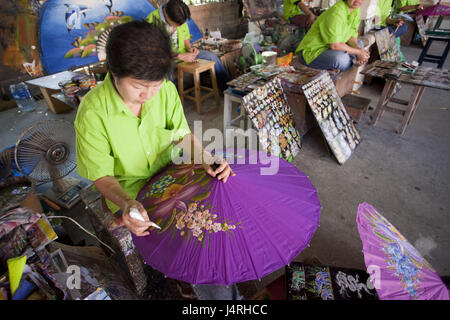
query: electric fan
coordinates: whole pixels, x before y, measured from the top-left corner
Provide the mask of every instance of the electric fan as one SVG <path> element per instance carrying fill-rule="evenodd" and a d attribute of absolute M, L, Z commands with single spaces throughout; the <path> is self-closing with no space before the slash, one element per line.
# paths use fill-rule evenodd
<path fill-rule="evenodd" d="M 24 131 L 15 145 L 14 154 L 15 163 L 19 171 L 32 180 L 37 183 L 43 183 L 52 182 L 52 187 L 45 191 L 43 196 L 66 208 L 70 208 L 79 201 L 79 191 L 87 187 L 91 184 L 72 177 L 65 177 L 74 170 L 76 166 L 75 145 L 75 132 L 72 124 L 63 120 L 47 120 L 38 122 Z"/>

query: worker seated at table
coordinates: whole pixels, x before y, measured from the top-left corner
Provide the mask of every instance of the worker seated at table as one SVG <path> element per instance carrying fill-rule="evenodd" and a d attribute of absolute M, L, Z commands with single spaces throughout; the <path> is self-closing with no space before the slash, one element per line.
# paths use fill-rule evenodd
<path fill-rule="evenodd" d="M 184 152 L 193 159 L 202 159 L 202 166 L 206 172 L 224 182 L 234 173 L 224 159 L 215 171 L 210 165 L 214 158 L 202 148 L 201 143 L 192 135 L 185 117 L 180 99 L 174 84 L 168 80 L 173 68 L 173 53 L 169 35 L 161 22 L 149 23 L 142 21 L 133 21 L 113 28 L 106 44 L 106 58 L 108 73 L 103 82 L 86 94 L 79 107 L 75 121 L 77 166 L 78 174 L 94 182 L 95 187 L 106 199 L 106 204 L 112 213 L 120 212 L 122 224 L 137 236 L 146 236 L 151 225 L 146 211 L 141 202 L 135 200 L 139 192 L 152 176 L 171 163 L 174 144 L 182 145 Z M 130 207 L 136 207 L 146 221 L 142 222 L 130 216 Z"/>
<path fill-rule="evenodd" d="M 309 8 L 305 3 L 312 0 L 284 0 L 284 8 L 283 6 L 285 20 L 301 28 L 305 28 L 307 32 L 317 17 Z"/>
<path fill-rule="evenodd" d="M 388 17 L 391 15 L 393 0 L 378 0 L 376 11 L 376 16 L 380 20 L 380 25 L 383 29 L 387 27 L 391 34 L 395 34 L 395 37 L 399 37 L 403 34 L 406 33 L 408 28 L 403 19 L 392 19 Z"/>
<path fill-rule="evenodd" d="M 424 8 L 422 4 L 420 4 L 420 0 L 395 0 L 394 4 L 395 12 L 398 13 L 407 13 L 409 14 L 414 13 L 418 10 L 422 10 Z"/>
<path fill-rule="evenodd" d="M 319 16 L 298 46 L 295 52 L 299 57 L 300 62 L 312 68 L 329 70 L 334 69 L 344 71 L 353 66 L 354 62 L 359 65 L 367 63 L 369 56 L 369 52 L 363 48 L 362 42 L 357 39 L 361 11 L 360 7 L 364 2 L 364 0 L 339 0 L 337 3 Z"/>
<path fill-rule="evenodd" d="M 186 22 L 191 16 L 190 11 L 188 6 L 180 0 L 169 0 L 168 2 L 160 6 L 160 8 L 153 11 L 148 15 L 146 19 L 149 23 L 158 20 L 162 21 L 166 26 L 168 31 L 171 36 L 172 44 L 174 50 L 177 54 L 175 58 L 178 60 L 186 62 L 192 62 L 197 59 L 202 59 L 216 62 L 214 66 L 217 80 L 218 88 L 222 91 L 227 89 L 226 83 L 231 80 L 230 76 L 217 55 L 212 52 L 204 50 L 199 50 L 190 44 L 191 36 L 188 25 Z"/>

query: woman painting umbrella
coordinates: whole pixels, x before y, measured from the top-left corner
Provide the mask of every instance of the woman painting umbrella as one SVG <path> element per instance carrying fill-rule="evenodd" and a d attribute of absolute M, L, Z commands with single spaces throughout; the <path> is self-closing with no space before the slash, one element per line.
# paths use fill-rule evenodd
<path fill-rule="evenodd" d="M 225 160 L 214 170 L 210 166 L 215 160 L 201 145 L 190 132 L 176 88 L 168 79 L 173 69 L 173 54 L 169 36 L 164 27 L 157 23 L 148 23 L 144 21 L 134 21 L 115 27 L 111 32 L 106 47 L 108 73 L 104 82 L 89 92 L 83 99 L 79 107 L 75 121 L 77 156 L 77 170 L 80 175 L 94 182 L 95 186 L 106 199 L 107 204 L 112 213 L 121 212 L 123 224 L 137 237 L 148 236 L 151 223 L 143 206 L 136 198 L 139 191 L 152 176 L 170 163 L 174 143 L 179 143 L 193 158 L 201 159 L 201 166 L 207 174 L 224 182 L 234 174 Z M 137 208 L 145 221 L 134 219 L 129 215 L 132 207 Z"/>

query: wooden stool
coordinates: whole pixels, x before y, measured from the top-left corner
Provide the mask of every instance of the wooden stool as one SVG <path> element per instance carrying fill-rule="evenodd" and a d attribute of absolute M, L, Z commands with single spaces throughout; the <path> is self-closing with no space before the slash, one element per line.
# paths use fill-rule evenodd
<path fill-rule="evenodd" d="M 198 59 L 197 62 L 190 63 L 186 62 L 179 63 L 177 66 L 178 70 L 178 90 L 181 101 L 184 105 L 184 98 L 190 99 L 195 102 L 196 106 L 197 113 L 201 114 L 201 102 L 209 97 L 214 96 L 216 101 L 217 106 L 220 107 L 220 97 L 218 89 L 217 84 L 214 66 L 216 62 L 200 59 Z M 194 78 L 194 87 L 187 90 L 183 90 L 183 73 L 185 72 L 193 74 Z M 210 70 L 212 88 L 206 87 L 200 85 L 200 73 Z M 205 95 L 201 97 L 201 89 L 208 91 L 210 92 Z M 195 95 L 194 97 L 188 94 L 194 90 Z"/>
<path fill-rule="evenodd" d="M 398 99 L 393 97 L 395 93 L 395 89 L 397 81 L 391 79 L 387 79 L 387 80 L 377 106 L 372 117 L 372 122 L 371 124 L 375 126 L 378 120 L 384 113 L 386 111 L 393 113 L 399 114 L 403 116 L 401 126 L 396 132 L 402 136 L 406 128 L 412 119 L 416 111 L 422 96 L 425 86 L 415 85 L 413 91 L 409 100 Z M 406 110 L 398 108 L 393 107 L 388 105 L 389 102 L 407 106 Z"/>

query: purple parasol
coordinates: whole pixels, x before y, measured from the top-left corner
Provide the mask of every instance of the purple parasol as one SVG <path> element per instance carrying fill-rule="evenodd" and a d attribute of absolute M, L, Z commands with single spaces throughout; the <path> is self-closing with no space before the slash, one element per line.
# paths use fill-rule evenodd
<path fill-rule="evenodd" d="M 425 8 L 417 12 L 417 14 L 419 14 L 423 16 L 439 16 L 450 15 L 450 7 L 445 5 L 441 5 L 440 2 L 438 4 L 428 7 Z"/>
<path fill-rule="evenodd" d="M 319 223 L 320 205 L 316 190 L 305 174 L 301 172 L 293 165 L 277 157 L 279 169 L 275 175 L 261 175 L 261 169 L 270 167 L 261 163 L 262 152 L 243 150 L 236 153 L 225 151 L 224 155 L 236 175 L 224 183 L 209 176 L 200 165 L 171 165 L 154 177 L 149 182 L 140 192 L 137 198 L 148 211 L 150 219 L 162 227 L 161 231 L 152 230 L 148 236 L 142 237 L 133 236 L 134 243 L 147 264 L 163 273 L 168 277 L 194 284 L 207 284 L 226 285 L 260 278 L 288 264 L 308 245 Z"/>
<path fill-rule="evenodd" d="M 370 205 L 366 203 L 361 203 L 358 208 L 357 218 L 358 230 L 363 244 L 365 264 L 371 274 L 371 279 L 378 293 L 380 299 L 395 300 L 449 300 L 449 294 L 448 290 L 438 274 L 420 254 L 399 232 L 394 226 L 390 223 Z"/>

